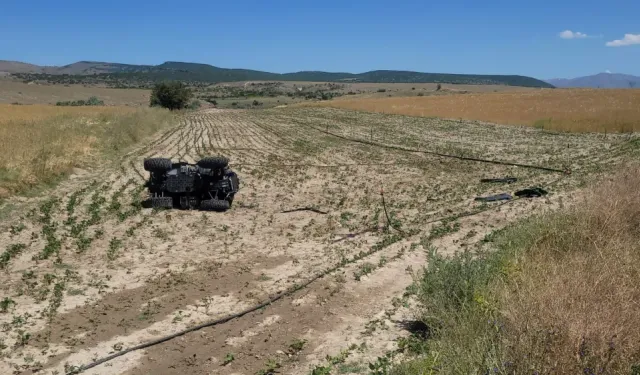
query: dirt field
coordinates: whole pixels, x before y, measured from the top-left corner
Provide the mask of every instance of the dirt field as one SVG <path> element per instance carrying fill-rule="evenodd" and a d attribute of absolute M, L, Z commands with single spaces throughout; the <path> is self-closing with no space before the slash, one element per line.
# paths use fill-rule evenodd
<path fill-rule="evenodd" d="M 149 102 L 150 90 L 134 89 L 119 89 L 96 87 L 85 87 L 81 85 L 49 85 L 29 84 L 8 79 L 0 79 L 0 103 L 9 104 L 13 103 L 28 104 L 54 104 L 59 101 L 87 100 L 90 96 L 95 96 L 104 101 L 105 105 L 134 106 L 148 106 Z"/>
<path fill-rule="evenodd" d="M 454 95 L 404 98 L 354 99 L 343 97 L 330 102 L 314 103 L 314 105 L 413 116 L 432 116 L 487 121 L 504 124 L 519 124 L 560 131 L 628 132 L 640 130 L 640 89 L 539 89 L 519 92 Z"/>
<path fill-rule="evenodd" d="M 12 202 L 16 207 L 0 224 L 0 243 L 7 245 L 2 256 L 0 320 L 3 333 L 0 373 L 61 373 L 148 340 L 241 311 L 298 284 L 305 286 L 261 309 L 225 323 L 195 331 L 159 345 L 130 353 L 88 370 L 85 374 L 253 374 L 277 368 L 283 374 L 309 374 L 314 366 L 334 365 L 339 373 L 363 373 L 369 363 L 396 345 L 394 339 L 403 335 L 413 318 L 402 294 L 425 259 L 425 251 L 433 245 L 446 254 L 475 246 L 491 231 L 528 215 L 572 203 L 586 178 L 625 161 L 638 146 L 632 135 L 552 134 L 535 128 L 356 112 L 329 108 L 280 108 L 262 111 L 204 110 L 190 115 L 155 139 L 123 157 L 120 169 L 100 168 L 70 178 L 47 197 Z M 226 154 L 241 178 L 241 190 L 229 212 L 154 211 L 138 205 L 144 196 L 142 159 L 155 155 L 190 161 L 209 154 Z M 516 199 L 504 204 L 474 202 L 474 197 L 540 185 L 551 193 L 543 198 Z M 401 150 L 397 148 L 540 165 L 573 172 L 569 175 L 536 169 L 477 162 Z M 480 178 L 518 176 L 518 182 L 508 185 L 480 183 Z M 281 211 L 314 205 L 328 214 L 305 211 L 285 213 Z M 332 267 L 334 271 L 308 284 L 304 282 Z M 387 216 L 395 229 L 387 227 Z"/>

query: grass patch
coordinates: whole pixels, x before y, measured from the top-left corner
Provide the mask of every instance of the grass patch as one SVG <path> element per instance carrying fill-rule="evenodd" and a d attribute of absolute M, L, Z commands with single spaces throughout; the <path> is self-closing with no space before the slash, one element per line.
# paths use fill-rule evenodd
<path fill-rule="evenodd" d="M 640 191 L 636 188 L 640 182 L 640 168 L 631 168 L 602 183 L 580 204 L 562 212 L 536 217 L 502 230 L 487 238 L 493 250 L 472 255 L 468 251 L 446 259 L 432 250 L 428 265 L 412 287 L 421 305 L 420 318 L 429 328 L 429 336 L 422 345 L 411 345 L 421 353 L 417 357 L 394 368 L 392 374 L 484 374 L 489 373 L 512 374 L 635 374 L 640 368 L 640 307 L 640 271 Z"/>

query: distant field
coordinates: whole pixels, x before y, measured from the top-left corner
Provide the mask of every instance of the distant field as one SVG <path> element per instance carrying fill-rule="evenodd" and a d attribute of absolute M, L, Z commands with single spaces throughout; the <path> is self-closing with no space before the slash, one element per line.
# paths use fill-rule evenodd
<path fill-rule="evenodd" d="M 316 101 L 318 92 L 328 93 L 335 100 L 341 100 L 357 98 L 378 98 L 447 95 L 459 93 L 500 92 L 518 92 L 536 90 L 531 88 L 501 85 L 468 85 L 442 84 L 441 89 L 437 91 L 437 84 L 431 83 L 350 83 L 337 82 L 331 83 L 296 81 L 248 81 L 244 82 L 230 82 L 214 84 L 197 90 L 203 101 L 207 96 L 216 100 L 218 108 L 253 108 L 254 99 L 260 103 L 259 108 L 265 108 Z M 310 100 L 306 98 L 308 94 L 316 92 L 316 98 Z"/>
<path fill-rule="evenodd" d="M 85 100 L 92 96 L 96 96 L 107 105 L 140 106 L 147 106 L 149 101 L 150 90 L 136 89 L 120 89 L 97 87 L 85 87 L 81 85 L 50 85 L 28 84 L 7 79 L 0 79 L 0 103 L 41 104 L 54 104 L 59 101 Z"/>
<path fill-rule="evenodd" d="M 0 126 L 8 122 L 15 121 L 37 121 L 63 115 L 76 116 L 86 115 L 87 116 L 94 116 L 101 113 L 108 114 L 130 112 L 135 111 L 135 108 L 115 106 L 55 106 L 42 104 L 24 105 L 20 105 L 0 104 Z"/>
<path fill-rule="evenodd" d="M 313 105 L 383 113 L 416 116 L 470 119 L 505 124 L 519 124 L 560 131 L 628 132 L 633 131 L 640 131 L 640 89 L 634 89 L 542 89 L 530 90 L 518 92 L 467 94 L 422 97 L 368 98 L 342 98 L 332 101 L 317 103 Z"/>
<path fill-rule="evenodd" d="M 86 87 L 82 85 L 65 85 L 29 84 L 9 79 L 0 79 L 0 103 L 39 104 L 54 104 L 59 101 L 86 100 L 92 96 L 96 96 L 108 106 L 118 105 L 123 106 L 148 106 L 150 90 L 140 89 L 122 89 L 99 87 Z M 506 92 L 520 92 L 540 89 L 501 85 L 468 85 L 442 84 L 441 91 L 436 91 L 437 84 L 427 83 L 332 83 L 338 88 L 329 90 L 341 94 L 346 98 L 379 98 L 394 97 L 443 95 L 455 93 Z M 299 89 L 314 90 L 327 84 L 320 82 L 284 81 L 280 82 L 275 96 L 258 96 L 228 95 L 240 89 L 254 89 L 272 81 L 245 81 L 213 84 L 204 89 L 199 87 L 195 92 L 201 94 L 218 94 L 218 106 L 222 108 L 236 108 L 251 107 L 252 103 L 256 98 L 262 103 L 262 108 L 288 104 L 293 104 L 306 100 L 298 97 L 294 98 L 288 97 L 286 93 L 294 92 Z"/>

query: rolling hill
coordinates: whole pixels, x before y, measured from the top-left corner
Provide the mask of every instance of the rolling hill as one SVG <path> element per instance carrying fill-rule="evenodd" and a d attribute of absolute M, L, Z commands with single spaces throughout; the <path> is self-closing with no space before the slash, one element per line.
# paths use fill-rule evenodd
<path fill-rule="evenodd" d="M 569 88 L 573 87 L 582 88 L 640 88 L 640 77 L 631 75 L 612 73 L 601 73 L 593 75 L 569 79 L 551 79 L 545 81 L 559 88 Z"/>
<path fill-rule="evenodd" d="M 145 81 L 176 80 L 212 83 L 257 80 L 330 82 L 405 83 L 439 83 L 462 84 L 499 84 L 515 86 L 553 88 L 551 84 L 531 77 L 516 75 L 491 75 L 428 73 L 410 71 L 380 70 L 358 73 L 338 73 L 318 71 L 304 71 L 280 74 L 254 70 L 221 68 L 206 64 L 170 61 L 159 65 L 137 65 L 101 62 L 83 61 L 59 67 L 44 67 L 20 62 L 0 60 L 0 72 L 6 72 L 26 80 L 45 79 L 51 81 L 59 81 L 54 76 L 66 75 L 74 77 L 74 81 L 82 82 L 87 81 L 86 76 L 91 76 L 92 80 L 101 79 L 108 81 Z"/>

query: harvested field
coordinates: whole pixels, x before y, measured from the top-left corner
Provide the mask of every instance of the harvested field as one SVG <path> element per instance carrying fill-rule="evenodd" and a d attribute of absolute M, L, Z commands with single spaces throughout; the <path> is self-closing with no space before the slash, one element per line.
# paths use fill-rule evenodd
<path fill-rule="evenodd" d="M 520 92 L 468 94 L 422 97 L 399 98 L 361 99 L 340 98 L 336 100 L 312 104 L 318 106 L 413 116 L 451 118 L 485 121 L 502 124 L 515 124 L 532 126 L 546 130 L 576 132 L 629 132 L 640 131 L 640 89 L 540 89 Z"/>
<path fill-rule="evenodd" d="M 533 128 L 367 113 L 327 108 L 279 108 L 261 111 L 208 110 L 189 114 L 147 143 L 121 157 L 119 167 L 106 166 L 64 182 L 47 197 L 31 199 L 0 224 L 0 243 L 7 244 L 2 255 L 0 322 L 4 335 L 0 373 L 62 373 L 145 341 L 245 310 L 291 287 L 298 289 L 264 307 L 229 321 L 175 338 L 162 344 L 127 354 L 84 372 L 88 374 L 254 374 L 275 369 L 286 374 L 307 374 L 316 366 L 350 365 L 346 359 L 368 363 L 395 345 L 393 338 L 405 334 L 400 322 L 411 318 L 397 297 L 412 280 L 412 270 L 425 262 L 425 250 L 435 245 L 445 253 L 476 246 L 491 231 L 525 216 L 571 203 L 584 181 L 637 155 L 638 141 L 630 135 L 554 134 Z M 211 153 L 228 156 L 242 181 L 232 209 L 223 213 L 175 210 L 162 212 L 141 207 L 146 176 L 141 164 L 144 157 L 159 156 L 193 162 Z M 551 192 L 543 198 L 515 199 L 504 204 L 476 202 L 476 196 L 515 190 L 537 184 Z M 546 170 L 471 161 L 466 156 L 572 170 L 570 175 Z M 509 185 L 482 184 L 481 177 L 517 176 L 518 181 Z M 283 211 L 311 205 L 329 213 Z M 455 158 L 436 156 L 432 152 L 463 157 Z"/>
<path fill-rule="evenodd" d="M 80 85 L 56 85 L 30 84 L 7 79 L 0 79 L 0 104 L 20 103 L 21 104 L 54 104 L 60 101 L 87 100 L 90 96 L 95 96 L 104 101 L 105 105 L 128 106 L 148 106 L 150 94 L 150 90 L 140 89 L 121 89 L 97 87 L 87 87 Z"/>

